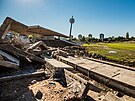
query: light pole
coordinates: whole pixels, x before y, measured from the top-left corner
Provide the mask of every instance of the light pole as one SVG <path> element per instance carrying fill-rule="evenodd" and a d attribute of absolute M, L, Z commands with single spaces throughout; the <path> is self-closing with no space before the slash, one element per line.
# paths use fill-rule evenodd
<path fill-rule="evenodd" d="M 71 17 L 69 21 L 71 24 L 70 29 L 69 38 L 71 39 L 72 26 L 72 25 L 75 21 L 75 20 L 72 15 L 72 19 Z"/>

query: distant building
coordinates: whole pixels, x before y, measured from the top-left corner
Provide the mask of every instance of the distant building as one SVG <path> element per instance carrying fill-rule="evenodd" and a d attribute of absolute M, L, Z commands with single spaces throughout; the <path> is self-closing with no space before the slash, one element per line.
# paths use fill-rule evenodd
<path fill-rule="evenodd" d="M 112 36 L 112 40 L 113 39 L 116 37 Z"/>
<path fill-rule="evenodd" d="M 80 40 L 82 39 L 82 35 L 80 33 L 78 36 L 79 41 Z"/>
<path fill-rule="evenodd" d="M 104 34 L 102 32 L 100 35 L 100 40 L 102 40 L 103 42 L 104 38 Z"/>

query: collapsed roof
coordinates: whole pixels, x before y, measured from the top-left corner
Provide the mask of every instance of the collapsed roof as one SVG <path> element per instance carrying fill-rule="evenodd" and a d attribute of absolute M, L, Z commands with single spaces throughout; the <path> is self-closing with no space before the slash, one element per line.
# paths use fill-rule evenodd
<path fill-rule="evenodd" d="M 5 37 L 8 31 L 12 31 L 23 34 L 28 35 L 33 34 L 31 35 L 44 36 L 53 36 L 64 37 L 68 38 L 69 37 L 65 35 L 51 30 L 49 29 L 43 28 L 45 27 L 35 26 L 28 26 L 13 19 L 9 17 L 7 17 L 4 21 L 0 28 L 0 37 L 3 38 Z"/>

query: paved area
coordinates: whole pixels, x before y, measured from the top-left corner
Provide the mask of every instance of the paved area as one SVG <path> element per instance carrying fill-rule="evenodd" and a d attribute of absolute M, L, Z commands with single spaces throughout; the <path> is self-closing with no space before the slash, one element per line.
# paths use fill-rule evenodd
<path fill-rule="evenodd" d="M 62 62 L 58 61 L 57 60 L 52 58 L 48 58 L 46 57 L 45 59 L 47 63 L 51 64 L 53 67 L 58 68 L 68 69 L 72 69 L 74 68 Z"/>
<path fill-rule="evenodd" d="M 70 56 L 67 58 L 65 58 L 60 56 L 60 58 L 66 61 L 68 61 L 72 63 L 87 69 L 89 69 L 89 70 L 102 75 L 112 79 L 114 79 L 118 81 L 123 82 L 129 85 L 135 86 L 135 71 L 132 71 L 127 69 L 121 68 L 114 66 L 110 65 L 97 62 L 86 59 L 79 57 L 80 58 L 70 57 Z"/>

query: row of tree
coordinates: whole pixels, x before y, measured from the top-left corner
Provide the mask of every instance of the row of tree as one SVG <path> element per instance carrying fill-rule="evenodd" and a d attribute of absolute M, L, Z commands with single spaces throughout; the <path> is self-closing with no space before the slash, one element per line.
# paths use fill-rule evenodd
<path fill-rule="evenodd" d="M 129 32 L 127 32 L 125 36 L 126 37 L 121 36 L 117 37 L 111 36 L 113 37 L 104 38 L 103 40 L 96 38 L 92 37 L 92 34 L 90 34 L 87 36 L 82 36 L 80 33 L 78 36 L 78 40 L 79 40 L 83 42 L 89 43 L 100 42 L 104 41 L 105 42 L 116 42 L 129 41 L 135 41 L 135 37 L 131 36 L 133 37 L 129 37 Z"/>

